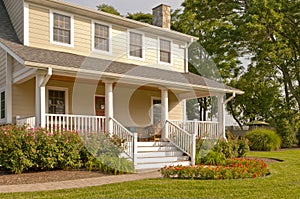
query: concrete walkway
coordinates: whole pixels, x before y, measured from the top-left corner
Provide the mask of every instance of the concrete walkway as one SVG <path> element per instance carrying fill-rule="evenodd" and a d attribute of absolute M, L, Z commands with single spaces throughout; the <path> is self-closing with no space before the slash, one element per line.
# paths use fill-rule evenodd
<path fill-rule="evenodd" d="M 157 171 L 145 173 L 131 174 L 111 176 L 107 176 L 92 178 L 72 180 L 67 181 L 53 182 L 42 183 L 32 184 L 10 185 L 6 185 L 0 186 L 0 193 L 25 192 L 47 191 L 52 190 L 68 189 L 75 188 L 81 188 L 93 186 L 98 186 L 102 185 L 115 183 L 132 181 L 139 180 L 155 178 L 157 178 L 161 177 L 160 173 Z"/>

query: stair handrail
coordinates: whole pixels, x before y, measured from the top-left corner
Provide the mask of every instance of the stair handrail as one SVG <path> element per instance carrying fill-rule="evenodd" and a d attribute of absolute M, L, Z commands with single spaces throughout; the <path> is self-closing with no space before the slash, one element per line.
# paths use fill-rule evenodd
<path fill-rule="evenodd" d="M 193 165 L 195 164 L 196 144 L 196 134 L 194 133 L 190 133 L 179 127 L 179 126 L 168 120 L 166 120 L 166 123 L 168 131 L 167 135 L 168 135 L 167 139 L 175 146 L 180 150 L 186 154 L 191 158 L 191 164 Z"/>
<path fill-rule="evenodd" d="M 116 135 L 121 139 L 125 139 L 127 144 L 125 148 L 124 147 L 124 152 L 133 162 L 136 167 L 137 161 L 137 136 L 138 138 L 137 133 L 133 133 L 131 132 L 119 122 L 114 118 L 110 117 L 109 120 L 112 121 L 112 127 L 113 131 L 112 132 L 111 131 L 112 135 Z"/>

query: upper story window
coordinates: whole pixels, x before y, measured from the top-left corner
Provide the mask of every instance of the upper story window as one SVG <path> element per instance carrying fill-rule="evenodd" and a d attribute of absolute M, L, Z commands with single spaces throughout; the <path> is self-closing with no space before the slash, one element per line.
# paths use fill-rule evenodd
<path fill-rule="evenodd" d="M 73 40 L 74 34 L 74 28 L 73 22 L 74 24 L 73 16 L 64 13 L 54 12 L 51 11 L 50 16 L 50 26 L 51 24 L 50 39 L 51 43 L 67 46 L 73 47 L 74 43 L 74 38 Z"/>
<path fill-rule="evenodd" d="M 144 57 L 143 52 L 143 34 L 138 33 L 134 32 L 129 32 L 129 56 L 138 58 L 142 58 Z"/>
<path fill-rule="evenodd" d="M 98 50 L 106 52 L 110 52 L 111 50 L 111 26 L 98 23 L 93 23 L 93 40 L 92 44 L 93 46 L 93 50 Z"/>
<path fill-rule="evenodd" d="M 171 63 L 171 41 L 163 39 L 160 39 L 159 42 L 160 49 L 159 53 L 160 57 L 159 55 L 160 62 L 169 63 Z"/>
<path fill-rule="evenodd" d="M 0 94 L 0 119 L 4 119 L 5 117 L 5 91 L 2 91 Z"/>

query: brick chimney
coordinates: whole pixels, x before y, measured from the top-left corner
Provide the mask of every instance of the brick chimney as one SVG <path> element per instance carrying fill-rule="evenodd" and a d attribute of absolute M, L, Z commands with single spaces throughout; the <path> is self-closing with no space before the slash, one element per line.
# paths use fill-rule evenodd
<path fill-rule="evenodd" d="M 152 9 L 153 13 L 153 25 L 158 26 L 164 28 L 170 29 L 171 25 L 171 15 L 170 6 L 162 4 Z"/>

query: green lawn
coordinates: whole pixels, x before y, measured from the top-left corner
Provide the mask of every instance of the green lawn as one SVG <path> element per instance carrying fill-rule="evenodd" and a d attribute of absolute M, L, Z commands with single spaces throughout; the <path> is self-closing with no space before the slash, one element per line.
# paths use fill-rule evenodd
<path fill-rule="evenodd" d="M 146 180 L 107 185 L 103 186 L 86 188 L 43 192 L 27 193 L 5 194 L 1 194 L 0 198 L 135 198 L 219 198 L 294 198 L 300 198 L 300 150 L 287 150 L 289 151 L 269 152 L 252 152 L 247 155 L 249 156 L 277 158 L 285 161 L 282 162 L 270 163 L 268 165 L 272 174 L 265 178 L 233 180 L 221 180 L 217 181 L 209 180 L 184 180 L 158 179 Z"/>

